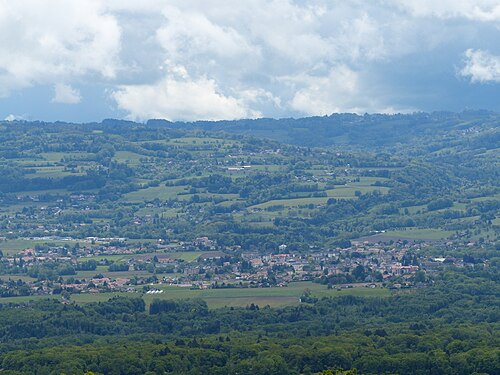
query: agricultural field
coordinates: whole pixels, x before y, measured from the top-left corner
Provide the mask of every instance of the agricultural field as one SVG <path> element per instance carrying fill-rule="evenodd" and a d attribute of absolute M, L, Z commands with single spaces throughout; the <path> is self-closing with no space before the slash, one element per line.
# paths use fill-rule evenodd
<path fill-rule="evenodd" d="M 41 239 L 25 239 L 22 238 L 18 239 L 6 239 L 0 242 L 0 250 L 6 255 L 13 255 L 19 253 L 19 251 L 26 249 L 33 249 L 38 245 L 42 245 L 51 244 L 57 246 L 72 246 L 82 241 L 76 240 L 63 240 Z"/>
<path fill-rule="evenodd" d="M 389 297 L 391 294 L 388 289 L 378 288 L 373 289 L 362 286 L 356 286 L 346 289 L 327 289 L 326 286 L 310 282 L 296 282 L 286 287 L 217 289 L 195 290 L 185 287 L 158 285 L 152 285 L 151 288 L 164 291 L 158 294 L 146 294 L 138 287 L 136 293 L 113 292 L 109 293 L 88 293 L 71 295 L 71 301 L 79 304 L 97 302 L 104 302 L 115 296 L 133 297 L 141 296 L 148 306 L 155 299 L 177 300 L 186 299 L 203 299 L 211 309 L 225 307 L 245 307 L 253 303 L 261 307 L 268 305 L 272 307 L 279 307 L 297 305 L 305 290 L 310 291 L 312 297 L 318 298 L 335 296 L 348 295 L 368 297 Z M 60 299 L 60 296 L 26 296 L 24 297 L 12 297 L 0 298 L 0 304 L 13 303 L 21 303 L 49 298 Z"/>
<path fill-rule="evenodd" d="M 207 302 L 209 308 L 232 307 L 244 307 L 253 303 L 263 307 L 267 305 L 274 307 L 280 307 L 299 304 L 299 299 L 303 294 L 305 290 L 310 290 L 312 296 L 319 298 L 324 297 L 346 295 L 376 297 L 386 297 L 390 296 L 390 292 L 386 289 L 378 288 L 373 289 L 364 287 L 355 287 L 341 290 L 329 289 L 326 286 L 309 282 L 297 282 L 285 287 L 259 288 L 249 288 L 193 290 L 186 287 L 156 285 L 150 286 L 154 289 L 163 291 L 163 293 L 155 294 L 146 294 L 138 292 L 148 305 L 155 299 L 163 299 L 172 300 L 200 298 Z M 116 295 L 126 295 L 128 294 L 105 293 L 96 295 L 88 294 L 73 295 L 72 300 L 77 303 L 84 303 L 104 301 Z"/>
<path fill-rule="evenodd" d="M 387 289 L 371 289 L 363 287 L 339 290 L 333 289 L 328 290 L 325 286 L 318 287 L 312 283 L 298 283 L 298 286 L 293 283 L 286 287 L 262 288 L 236 289 L 221 289 L 193 290 L 176 287 L 162 287 L 158 288 L 164 292 L 160 294 L 147 294 L 143 297 L 148 305 L 155 299 L 175 299 L 200 298 L 207 302 L 209 308 L 232 307 L 244 307 L 253 303 L 261 307 L 268 305 L 272 307 L 281 307 L 299 304 L 299 299 L 306 289 L 310 289 L 313 296 L 318 298 L 332 296 L 348 295 L 361 296 L 386 297 L 391 295 Z"/>
<path fill-rule="evenodd" d="M 392 237 L 404 239 L 419 240 L 442 240 L 446 239 L 455 233 L 452 231 L 448 231 L 432 229 L 419 229 L 409 228 L 405 230 L 391 231 L 387 231 L 379 235 L 382 237 Z"/>

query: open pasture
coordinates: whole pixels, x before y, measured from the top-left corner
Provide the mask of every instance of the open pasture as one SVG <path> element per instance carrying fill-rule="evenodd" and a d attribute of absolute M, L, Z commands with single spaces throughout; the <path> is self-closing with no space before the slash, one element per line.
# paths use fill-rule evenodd
<path fill-rule="evenodd" d="M 71 246 L 75 245 L 78 241 L 76 240 L 70 241 L 42 239 L 31 240 L 29 239 L 14 239 L 12 240 L 0 241 L 0 250 L 6 255 L 12 255 L 17 253 L 25 249 L 33 248 L 37 245 L 41 245 L 48 244 L 58 246 L 70 245 Z"/>
<path fill-rule="evenodd" d="M 155 252 L 147 253 L 125 254 L 101 255 L 97 256 L 80 258 L 80 261 L 93 260 L 100 261 L 105 260 L 117 262 L 125 262 L 130 259 L 135 258 L 145 258 L 157 256 L 162 255 L 167 255 L 169 258 L 191 262 L 197 259 L 204 252 L 196 251 L 191 252 L 187 251 L 185 252 Z"/>
<path fill-rule="evenodd" d="M 31 178 L 60 178 L 68 176 L 82 175 L 84 173 L 78 172 L 73 172 L 66 170 L 61 166 L 41 166 L 33 168 L 36 173 L 30 173 L 26 174 L 26 177 Z"/>
<path fill-rule="evenodd" d="M 47 152 L 39 154 L 46 162 L 55 163 L 59 163 L 62 159 L 71 160 L 87 160 L 91 158 L 95 157 L 95 155 L 90 153 L 82 152 Z"/>
<path fill-rule="evenodd" d="M 448 231 L 437 229 L 419 229 L 409 228 L 406 230 L 402 230 L 388 231 L 379 235 L 382 237 L 399 237 L 403 239 L 424 240 L 440 240 L 445 239 L 455 233 L 452 231 Z"/>
<path fill-rule="evenodd" d="M 317 284 L 310 282 L 291 283 L 288 287 L 218 289 L 196 290 L 174 286 L 154 285 L 155 289 L 163 290 L 162 294 L 146 294 L 141 291 L 143 287 L 137 287 L 137 293 L 114 292 L 106 293 L 92 293 L 74 294 L 69 298 L 76 303 L 104 302 L 116 296 L 133 297 L 142 297 L 148 306 L 154 299 L 173 299 L 200 298 L 207 302 L 209 308 L 234 307 L 245 307 L 253 303 L 261 306 L 280 307 L 299 304 L 299 298 L 308 289 L 315 298 L 332 297 L 344 295 L 351 295 L 363 297 L 389 297 L 391 292 L 387 289 L 377 288 L 372 289 L 362 286 L 339 290 L 335 289 L 329 289 L 324 285 Z M 0 298 L 0 303 L 24 303 L 30 301 L 51 298 L 60 299 L 60 296 L 25 296 L 19 297 Z"/>
<path fill-rule="evenodd" d="M 149 201 L 153 200 L 157 198 L 161 200 L 165 200 L 177 198 L 177 199 L 181 199 L 187 196 L 179 195 L 179 193 L 187 193 L 189 188 L 186 186 L 166 186 L 163 184 L 159 186 L 142 189 L 125 194 L 122 199 L 126 202 L 133 203 L 141 203 L 145 201 Z"/>
<path fill-rule="evenodd" d="M 128 164 L 137 165 L 139 164 L 141 159 L 147 157 L 144 155 L 139 154 L 129 151 L 116 151 L 113 157 L 113 160 L 119 162 Z"/>
<path fill-rule="evenodd" d="M 131 297 L 142 296 L 148 306 L 155 299 L 174 300 L 192 298 L 200 298 L 207 302 L 210 309 L 225 307 L 245 307 L 253 303 L 262 307 L 268 305 L 272 307 L 280 307 L 299 304 L 299 299 L 306 290 L 310 290 L 313 297 L 332 297 L 344 295 L 351 295 L 365 297 L 389 297 L 391 292 L 387 289 L 378 288 L 370 289 L 362 286 L 339 290 L 335 289 L 327 289 L 327 286 L 309 282 L 295 282 L 286 287 L 258 288 L 210 289 L 202 290 L 194 290 L 184 287 L 161 285 L 156 285 L 152 286 L 154 289 L 163 290 L 163 293 L 157 294 L 146 294 L 142 293 L 142 287 L 137 287 L 137 293 L 111 293 L 89 294 L 76 294 L 71 296 L 71 299 L 77 303 L 84 303 L 104 301 L 115 296 L 127 296 Z"/>
<path fill-rule="evenodd" d="M 328 199 L 327 197 L 312 197 L 310 198 L 301 198 L 291 199 L 273 200 L 252 206 L 249 208 L 258 208 L 263 209 L 274 206 L 279 206 L 290 207 L 306 205 L 312 204 L 317 205 L 326 203 Z"/>
<path fill-rule="evenodd" d="M 339 199 L 351 199 L 356 197 L 356 191 L 358 191 L 362 194 L 370 193 L 374 191 L 378 191 L 383 194 L 387 194 L 390 189 L 388 187 L 378 186 L 364 185 L 358 182 L 353 182 L 355 183 L 350 183 L 344 186 L 337 186 L 333 189 L 326 190 L 327 196 Z"/>
<path fill-rule="evenodd" d="M 382 297 L 389 296 L 390 292 L 386 289 L 377 288 L 373 289 L 362 287 L 358 287 L 339 290 L 333 289 L 329 289 L 324 285 L 308 282 L 298 282 L 290 284 L 286 287 L 256 288 L 209 289 L 201 290 L 195 290 L 174 286 L 167 286 L 161 285 L 154 287 L 164 292 L 160 294 L 144 295 L 144 299 L 148 303 L 155 299 L 173 299 L 200 298 L 206 301 L 210 308 L 215 308 L 227 306 L 240 307 L 244 307 L 252 303 L 256 304 L 262 307 L 268 304 L 272 307 L 278 307 L 288 305 L 294 305 L 299 303 L 299 299 L 303 294 L 305 290 L 310 290 L 313 296 L 320 298 L 324 297 L 345 295 L 370 296 Z"/>

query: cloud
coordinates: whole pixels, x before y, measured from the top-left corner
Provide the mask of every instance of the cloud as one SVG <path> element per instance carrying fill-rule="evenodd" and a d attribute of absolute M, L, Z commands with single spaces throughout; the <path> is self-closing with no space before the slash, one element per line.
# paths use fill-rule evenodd
<path fill-rule="evenodd" d="M 10 122 L 22 119 L 22 116 L 18 116 L 13 114 L 9 114 L 9 115 L 5 117 L 4 121 L 6 121 Z"/>
<path fill-rule="evenodd" d="M 239 59 L 251 55 L 255 56 L 259 53 L 257 48 L 251 45 L 248 40 L 230 25 L 219 25 L 209 20 L 204 14 L 197 12 L 189 12 L 183 13 L 177 8 L 173 7 L 169 7 L 162 11 L 167 21 L 157 32 L 157 37 L 161 46 L 164 48 L 167 54 L 171 59 L 186 58 L 197 56 L 202 56 L 208 54 L 213 58 L 222 59 Z"/>
<path fill-rule="evenodd" d="M 56 84 L 54 88 L 55 93 L 52 99 L 52 103 L 73 104 L 78 104 L 81 100 L 81 96 L 79 90 L 73 88 L 69 85 L 63 84 Z"/>
<path fill-rule="evenodd" d="M 299 89 L 292 98 L 290 105 L 293 109 L 307 115 L 323 115 L 330 114 L 334 112 L 358 112 L 359 108 L 352 107 L 353 103 L 352 97 L 359 95 L 359 80 L 358 73 L 344 65 L 342 65 L 331 69 L 327 76 L 320 76 L 304 75 L 297 77 L 285 77 L 284 80 L 295 86 L 297 85 L 305 87 Z"/>
<path fill-rule="evenodd" d="M 465 66 L 460 70 L 459 74 L 465 77 L 469 77 L 471 82 L 474 83 L 500 82 L 500 56 L 491 55 L 488 51 L 468 49 L 465 53 Z"/>
<path fill-rule="evenodd" d="M 500 21 L 500 5 L 498 0 L 442 0 L 438 1 L 432 0 L 393 0 L 388 2 L 410 12 L 413 16 L 420 17 L 431 17 L 447 19 L 452 18 L 464 18 L 484 22 L 495 22 Z"/>
<path fill-rule="evenodd" d="M 144 120 L 152 118 L 163 118 L 171 120 L 216 120 L 225 119 L 252 118 L 262 116 L 259 112 L 249 109 L 243 100 L 222 94 L 214 80 L 204 77 L 194 79 L 190 78 L 185 68 L 181 66 L 175 66 L 170 69 L 166 77 L 156 83 L 147 85 L 124 85 L 112 93 L 119 107 L 129 113 L 129 118 L 136 120 Z"/>
<path fill-rule="evenodd" d="M 43 2 L 29 1 L 16 1 L 0 0 L 0 44 L 2 53 L 0 55 L 0 95 L 8 95 L 11 91 L 28 87 L 38 84 L 52 84 L 58 81 L 69 81 L 77 77 L 84 77 L 91 80 L 93 75 L 106 79 L 114 78 L 119 67 L 118 56 L 120 49 L 120 28 L 114 16 L 106 12 L 99 1 L 57 0 L 48 0 Z"/>
<path fill-rule="evenodd" d="M 460 83 L 456 75 L 468 77 L 473 82 L 497 82 L 496 63 L 500 25 L 500 4 L 498 0 L 375 0 L 371 1 L 281 0 L 251 0 L 240 2 L 221 0 L 96 0 L 80 1 L 76 0 L 16 1 L 0 0 L 0 108 L 3 102 L 5 114 L 15 111 L 33 113 L 33 107 L 66 114 L 61 106 L 29 106 L 29 101 L 13 109 L 9 104 L 22 102 L 13 93 L 22 92 L 37 101 L 72 102 L 74 111 L 86 112 L 92 98 L 101 98 L 101 113 L 132 118 L 162 117 L 179 120 L 232 118 L 261 116 L 280 117 L 348 111 L 393 111 L 399 108 L 427 109 L 422 103 L 434 103 L 433 94 L 421 87 L 432 83 L 433 93 L 451 93 L 451 85 Z M 82 85 L 91 93 L 84 102 L 78 103 L 79 93 L 71 90 Z M 49 97 L 37 87 L 57 86 L 54 98 Z M 457 74 L 456 68 L 467 49 L 465 61 Z"/>
<path fill-rule="evenodd" d="M 288 116 L 291 110 L 309 114 L 315 111 L 340 111 L 353 108 L 351 103 L 346 107 L 347 99 L 331 101 L 332 96 L 363 95 L 362 91 L 345 90 L 347 83 L 341 81 L 351 72 L 350 80 L 355 74 L 354 70 L 370 61 L 380 61 L 390 55 L 389 49 L 400 50 L 386 41 L 384 36 L 396 34 L 385 29 L 387 22 L 372 17 L 366 9 L 356 4 L 338 7 L 315 1 L 306 4 L 284 0 L 269 1 L 255 0 L 239 5 L 216 0 L 202 2 L 186 0 L 169 2 L 162 9 L 163 19 L 155 34 L 164 62 L 159 64 L 161 73 L 154 84 L 121 85 L 112 95 L 119 108 L 128 112 L 131 118 L 147 118 L 146 112 L 156 116 L 179 119 L 193 119 L 199 116 L 206 118 L 240 117 L 245 114 L 254 117 L 265 111 L 266 115 L 282 113 Z M 196 110 L 192 97 L 183 101 L 173 97 L 173 91 L 178 95 L 183 95 L 196 89 L 205 92 L 200 98 L 212 98 L 209 110 Z M 141 93 L 149 92 L 154 86 L 169 100 L 149 100 L 139 107 L 140 100 L 127 100 Z M 164 74 L 173 65 L 180 66 L 189 72 L 189 78 L 180 80 Z M 300 90 L 292 99 L 289 90 L 292 80 Z M 325 93 L 315 89 L 316 85 L 327 86 L 330 96 L 321 98 Z M 335 76 L 335 88 L 327 83 Z M 196 100 L 197 106 L 203 107 L 202 99 Z M 152 102 L 156 103 L 149 112 L 147 106 Z M 152 51 L 154 57 L 159 51 Z M 312 105 L 306 110 L 307 103 Z"/>

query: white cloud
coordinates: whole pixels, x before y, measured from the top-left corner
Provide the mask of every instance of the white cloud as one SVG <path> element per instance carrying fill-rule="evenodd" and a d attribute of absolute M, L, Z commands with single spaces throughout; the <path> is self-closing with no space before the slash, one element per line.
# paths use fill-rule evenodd
<path fill-rule="evenodd" d="M 389 49 L 400 50 L 395 46 L 385 42 L 386 35 L 393 35 L 392 31 L 387 29 L 387 18 L 382 22 L 368 14 L 365 8 L 358 5 L 336 6 L 315 1 L 306 4 L 285 0 L 255 0 L 236 5 L 218 0 L 210 0 L 203 2 L 186 0 L 182 1 L 171 1 L 162 7 L 163 22 L 156 32 L 156 38 L 163 51 L 163 58 L 168 62 L 160 68 L 172 70 L 172 65 L 181 66 L 189 72 L 190 79 L 158 78 L 161 84 L 147 85 L 124 85 L 112 95 L 120 108 L 128 111 L 133 118 L 147 118 L 146 114 L 140 114 L 137 101 L 127 101 L 138 92 L 148 92 L 153 86 L 169 97 L 169 103 L 175 102 L 172 93 L 175 88 L 177 94 L 182 95 L 195 87 L 203 87 L 205 92 L 214 92 L 221 98 L 234 98 L 230 117 L 240 117 L 242 113 L 259 113 L 263 110 L 278 111 L 284 113 L 291 110 L 299 110 L 305 113 L 345 108 L 341 104 L 332 107 L 331 97 L 321 98 L 322 92 L 314 89 L 318 82 L 330 82 L 333 74 L 338 76 L 336 89 L 330 88 L 329 92 L 343 92 L 339 96 L 364 94 L 363 92 L 345 91 L 346 82 L 341 82 L 347 72 L 354 72 L 354 66 L 362 65 L 369 61 L 385 59 L 390 53 Z M 156 102 L 151 114 L 169 118 L 192 119 L 200 112 L 205 117 L 220 118 L 223 113 L 218 110 L 216 114 L 194 108 L 190 97 L 182 106 L 193 110 L 193 114 L 177 105 Z M 291 101 L 288 90 L 290 81 L 303 79 L 305 75 L 310 75 L 307 81 L 315 80 L 315 84 L 305 83 Z M 313 105 L 306 111 L 305 106 L 309 100 Z M 140 110 L 147 111 L 148 100 Z"/>
<path fill-rule="evenodd" d="M 51 101 L 55 103 L 72 104 L 76 104 L 81 102 L 81 96 L 79 90 L 73 88 L 69 85 L 59 83 L 54 86 L 54 96 Z"/>
<path fill-rule="evenodd" d="M 359 112 L 359 108 L 353 106 L 353 98 L 359 94 L 359 80 L 358 73 L 343 64 L 342 66 L 332 68 L 327 76 L 318 76 L 304 75 L 296 77 L 286 77 L 283 79 L 293 86 L 299 85 L 303 87 L 297 90 L 290 103 L 291 108 L 304 114 L 311 115 L 325 115 L 337 112 Z"/>
<path fill-rule="evenodd" d="M 500 56 L 493 55 L 486 51 L 469 49 L 465 53 L 465 66 L 458 72 L 465 77 L 469 77 L 472 83 L 500 82 Z"/>
<path fill-rule="evenodd" d="M 21 119 L 20 117 L 13 114 L 8 114 L 10 115 L 6 116 L 4 120 L 7 121 L 11 122 L 17 120 Z"/>
<path fill-rule="evenodd" d="M 68 81 L 76 77 L 96 75 L 102 78 L 107 79 L 115 77 L 119 65 L 117 56 L 120 49 L 120 28 L 115 18 L 106 12 L 99 1 L 58 0 L 36 1 L 18 1 L 0 0 L 0 47 L 2 52 L 0 56 L 0 95 L 6 96 L 10 91 L 27 87 L 37 84 L 49 84 L 63 80 Z"/>
<path fill-rule="evenodd" d="M 151 113 L 163 117 L 179 119 L 211 118 L 238 117 L 243 113 L 283 114 L 298 113 L 310 115 L 346 111 L 361 112 L 381 110 L 395 112 L 400 105 L 391 101 L 395 96 L 383 91 L 389 89 L 379 82 L 376 87 L 369 86 L 371 66 L 416 53 L 432 53 L 462 37 L 442 25 L 448 18 L 459 17 L 483 21 L 494 19 L 496 10 L 492 1 L 482 0 L 475 2 L 467 0 L 438 2 L 425 0 L 420 1 L 382 0 L 369 3 L 356 1 L 334 2 L 315 0 L 306 2 L 287 0 L 252 0 L 237 4 L 219 0 L 176 0 L 168 1 L 148 0 L 144 7 L 121 2 L 114 5 L 122 12 L 126 9 L 147 13 L 148 7 L 160 9 L 163 19 L 155 29 L 156 40 L 161 49 L 152 53 L 166 61 L 153 85 L 125 85 L 113 95 L 120 108 L 126 110 L 134 118 L 146 118 L 148 101 L 139 109 L 137 103 L 142 101 L 127 102 L 124 97 L 132 98 L 137 92 L 144 92 L 154 87 L 169 97 L 169 101 L 154 102 Z M 174 87 L 177 96 L 202 88 L 204 93 L 196 102 L 198 107 L 203 108 L 203 98 L 223 98 L 231 101 L 229 114 L 218 109 L 215 113 L 193 107 L 191 97 L 183 102 L 173 97 Z M 179 65 L 187 71 L 173 78 L 163 72 Z M 219 104 L 212 107 L 225 109 L 220 100 L 214 100 Z M 453 75 L 453 62 L 448 68 Z"/>
<path fill-rule="evenodd" d="M 240 59 L 251 54 L 255 56 L 258 54 L 258 49 L 253 47 L 237 30 L 229 25 L 219 25 L 209 20 L 204 14 L 197 12 L 189 12 L 183 13 L 177 8 L 173 7 L 169 7 L 162 11 L 167 21 L 157 32 L 157 36 L 160 43 L 171 59 L 186 58 L 208 54 L 215 58 L 222 59 Z"/>
<path fill-rule="evenodd" d="M 248 89 L 244 90 L 239 93 L 242 100 L 246 103 L 259 103 L 263 104 L 266 103 L 271 105 L 277 108 L 280 108 L 282 103 L 280 98 L 274 95 L 269 91 L 262 89 L 256 88 L 258 89 Z"/>
<path fill-rule="evenodd" d="M 496 0 L 441 0 L 437 1 L 433 0 L 392 0 L 388 3 L 394 4 L 410 12 L 413 16 L 420 17 L 453 18 L 465 18 L 485 22 L 500 21 L 500 3 Z"/>
<path fill-rule="evenodd" d="M 201 77 L 197 79 L 191 79 L 184 68 L 177 66 L 169 71 L 167 76 L 155 84 L 145 85 L 126 85 L 122 86 L 112 94 L 119 107 L 129 112 L 129 118 L 136 120 L 144 120 L 152 118 L 163 118 L 171 120 L 216 120 L 225 119 L 252 118 L 262 116 L 259 112 L 249 109 L 243 100 L 222 94 L 218 88 L 216 82 L 212 79 Z"/>
<path fill-rule="evenodd" d="M 248 0 L 240 3 L 223 0 L 45 0 L 0 0 L 0 98 L 16 91 L 39 85 L 57 87 L 53 102 L 77 103 L 80 96 L 73 88 L 82 84 L 100 94 L 104 88 L 115 104 L 132 118 L 164 117 L 173 119 L 228 118 L 306 114 L 320 114 L 338 111 L 391 111 L 401 107 L 419 107 L 411 102 L 418 95 L 412 91 L 411 79 L 419 80 L 428 71 L 455 74 L 456 55 L 472 47 L 460 74 L 475 82 L 497 81 L 495 56 L 482 52 L 488 48 L 497 54 L 500 25 L 500 0 L 376 0 L 372 1 L 282 0 Z M 420 65 L 418 69 L 411 68 L 413 55 Z M 403 96 L 411 99 L 405 104 L 398 100 Z M 55 86 L 62 82 L 69 86 Z"/>

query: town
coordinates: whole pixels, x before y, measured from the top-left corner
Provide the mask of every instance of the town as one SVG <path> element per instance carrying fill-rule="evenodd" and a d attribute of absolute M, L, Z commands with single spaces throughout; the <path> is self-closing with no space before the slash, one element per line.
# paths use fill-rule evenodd
<path fill-rule="evenodd" d="M 191 241 L 170 243 L 160 240 L 155 243 L 146 243 L 138 246 L 122 238 L 103 238 L 91 237 L 79 242 L 69 238 L 50 237 L 38 238 L 48 244 L 22 250 L 17 255 L 1 257 L 0 297 L 6 297 L 60 294 L 67 299 L 71 294 L 116 292 L 145 293 L 153 294 L 163 292 L 156 287 L 163 284 L 192 289 L 250 288 L 285 287 L 294 282 L 311 281 L 339 290 L 352 287 L 386 288 L 393 290 L 423 287 L 432 280 L 429 276 L 445 267 L 472 267 L 483 261 L 470 256 L 458 257 L 425 255 L 428 248 L 445 249 L 458 245 L 458 240 L 434 241 L 383 240 L 375 236 L 348 242 L 344 248 L 324 249 L 312 248 L 306 253 L 290 251 L 286 244 L 281 244 L 273 253 L 244 252 L 237 246 L 223 247 L 207 237 L 201 237 Z M 51 241 L 66 241 L 74 245 L 50 245 Z M 472 242 L 465 245 L 471 248 L 481 245 Z"/>

